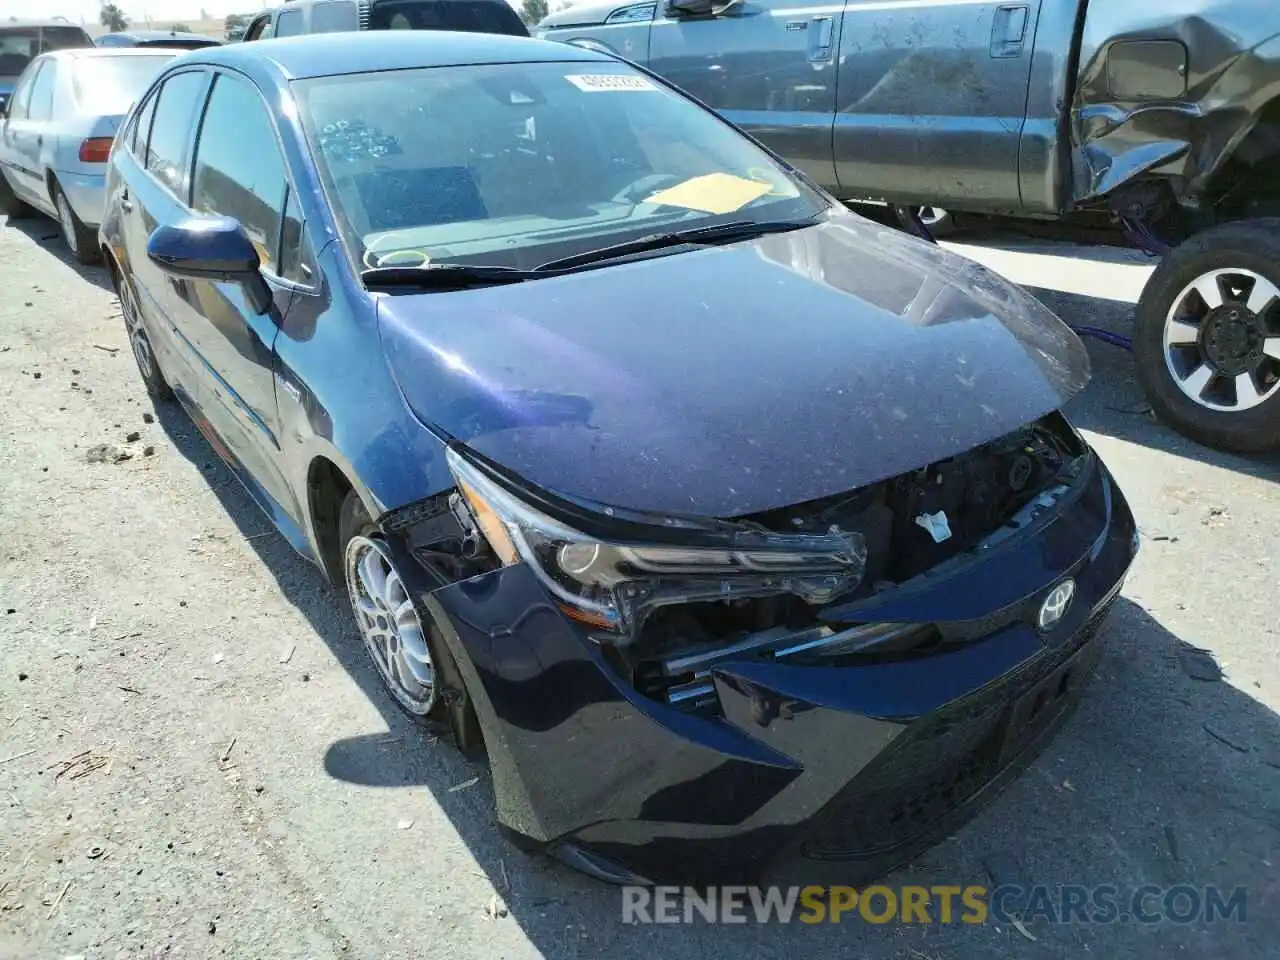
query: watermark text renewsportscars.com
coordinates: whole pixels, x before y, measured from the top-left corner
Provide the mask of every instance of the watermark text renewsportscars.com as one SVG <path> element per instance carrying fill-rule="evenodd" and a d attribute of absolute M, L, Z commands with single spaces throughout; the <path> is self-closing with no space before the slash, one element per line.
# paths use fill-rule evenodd
<path fill-rule="evenodd" d="M 750 923 L 945 923 L 975 924 L 1044 921 L 1054 924 L 1171 923 L 1175 924 L 1247 922 L 1248 889 L 1184 885 L 1164 887 L 1151 885 L 1128 889 L 1106 884 L 1094 886 L 1067 885 L 999 886 L 966 885 L 900 886 L 875 885 L 862 888 L 839 886 L 772 887 L 730 886 L 700 888 L 671 886 L 622 886 L 622 922 L 635 924 Z"/>

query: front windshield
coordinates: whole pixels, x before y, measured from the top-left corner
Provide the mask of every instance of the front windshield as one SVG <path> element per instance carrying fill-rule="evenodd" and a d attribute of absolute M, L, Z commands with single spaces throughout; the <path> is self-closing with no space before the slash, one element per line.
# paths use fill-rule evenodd
<path fill-rule="evenodd" d="M 717 117 L 624 65 L 592 62 L 546 62 L 416 69 L 330 77 L 296 82 L 299 110 L 323 183 L 352 254 L 366 267 L 460 262 L 523 268 L 652 233 L 709 226 L 721 222 L 799 220 L 815 217 L 828 202 Z"/>
<path fill-rule="evenodd" d="M 75 62 L 73 76 L 73 88 L 76 101 L 82 111 L 99 116 L 123 115 L 144 91 L 163 66 L 176 54 L 172 53 L 140 56 L 80 57 Z"/>
<path fill-rule="evenodd" d="M 46 52 L 66 48 L 78 48 L 92 45 L 84 31 L 74 26 L 40 26 L 6 27 L 0 24 L 0 76 L 16 75 L 21 73 L 31 59 Z"/>

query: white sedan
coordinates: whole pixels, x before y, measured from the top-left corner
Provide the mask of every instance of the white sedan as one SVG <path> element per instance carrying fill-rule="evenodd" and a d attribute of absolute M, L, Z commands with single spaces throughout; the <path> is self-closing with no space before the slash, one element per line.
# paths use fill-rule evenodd
<path fill-rule="evenodd" d="M 39 211 L 57 219 L 69 249 L 79 262 L 89 264 L 101 259 L 96 235 L 103 211 L 106 164 L 114 137 L 123 116 L 160 70 L 179 51 L 148 49 L 84 49 L 56 50 L 33 59 L 22 74 L 6 107 L 0 109 L 0 212 L 13 219 Z"/>

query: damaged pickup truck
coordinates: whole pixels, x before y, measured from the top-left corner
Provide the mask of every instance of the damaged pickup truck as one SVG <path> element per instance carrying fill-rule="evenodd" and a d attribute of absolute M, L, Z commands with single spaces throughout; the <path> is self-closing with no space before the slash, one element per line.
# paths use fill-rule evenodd
<path fill-rule="evenodd" d="M 1099 632 L 1138 549 L 1134 520 L 1109 471 L 1059 410 L 1089 379 L 1082 343 L 1035 299 L 963 257 L 853 214 L 703 107 L 637 69 L 595 52 L 526 39 L 404 32 L 231 45 L 188 54 L 143 97 L 113 150 L 103 242 L 144 383 L 157 399 L 175 394 L 292 544 L 347 590 L 363 644 L 394 702 L 422 722 L 447 724 L 461 749 L 488 754 L 499 822 L 515 840 L 610 881 L 805 876 L 834 863 L 843 882 L 882 873 L 956 825 L 1046 741 L 1078 698 L 1100 654 Z M 153 141 L 171 88 L 199 97 L 201 71 L 216 75 L 199 123 L 182 113 L 166 148 L 193 159 L 192 210 L 173 200 L 172 168 L 148 169 L 145 122 L 154 113 Z M 231 220 L 201 183 L 236 184 L 242 157 L 254 157 L 255 185 Z M 283 196 L 284 221 L 263 220 L 265 196 Z M 203 135 L 218 123 L 235 123 L 236 139 Z M 279 170 L 280 192 L 266 188 L 261 169 Z"/>
<path fill-rule="evenodd" d="M 1280 5 L 1271 0 L 1167 0 L 1123 3 L 1097 0 L 843 0 L 824 5 L 798 0 L 590 0 L 552 14 L 540 23 L 536 35 L 605 50 L 647 67 L 732 120 L 842 200 L 887 200 L 905 225 L 919 231 L 921 207 L 935 220 L 946 210 L 1058 220 L 1108 218 L 1122 226 L 1135 245 L 1164 258 L 1140 299 L 1132 344 L 1140 383 L 1155 411 L 1174 428 L 1210 446 L 1244 453 L 1280 447 L 1280 38 Z"/>

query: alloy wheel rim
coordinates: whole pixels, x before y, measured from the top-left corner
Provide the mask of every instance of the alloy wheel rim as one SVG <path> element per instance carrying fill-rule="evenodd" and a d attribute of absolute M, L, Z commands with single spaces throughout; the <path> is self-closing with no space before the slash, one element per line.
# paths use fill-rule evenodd
<path fill-rule="evenodd" d="M 150 347 L 129 281 L 125 278 L 121 278 L 119 293 L 122 314 L 124 318 L 132 349 L 140 371 L 145 378 L 151 378 L 154 368 L 154 363 Z"/>
<path fill-rule="evenodd" d="M 66 199 L 65 195 L 58 191 L 56 202 L 60 225 L 66 244 L 74 255 L 79 253 L 73 219 L 73 214 Z"/>
<path fill-rule="evenodd" d="M 404 708 L 416 715 L 427 715 L 434 705 L 436 696 L 434 668 L 421 618 L 403 580 L 383 543 L 367 537 L 354 537 L 348 545 L 345 557 L 345 574 L 354 615 L 369 654 L 388 688 Z"/>
<path fill-rule="evenodd" d="M 1244 268 L 1230 268 L 1208 271 L 1186 286 L 1175 298 L 1167 314 L 1163 331 L 1163 350 L 1166 366 L 1181 392 L 1199 405 L 1218 412 L 1237 412 L 1255 408 L 1280 392 L 1280 288 L 1257 272 Z"/>

